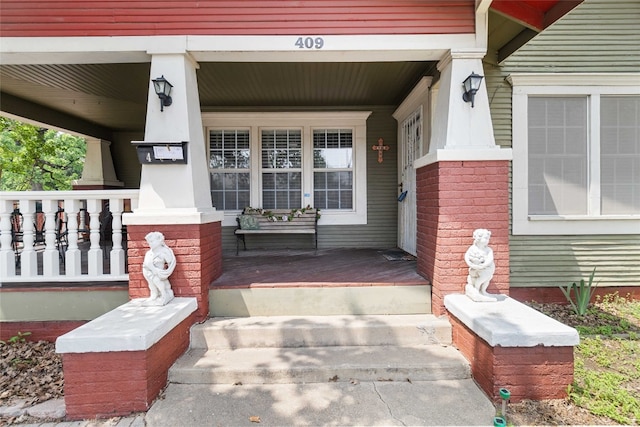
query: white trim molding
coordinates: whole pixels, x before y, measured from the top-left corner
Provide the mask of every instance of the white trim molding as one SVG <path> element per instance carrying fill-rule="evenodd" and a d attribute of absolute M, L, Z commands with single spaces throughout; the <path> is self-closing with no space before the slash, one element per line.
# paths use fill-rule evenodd
<path fill-rule="evenodd" d="M 302 48 L 296 44 L 301 35 L 251 36 L 246 35 L 212 36 L 181 35 L 169 36 L 64 37 L 5 37 L 0 44 L 0 64 L 60 64 L 150 62 L 153 54 L 183 54 L 189 52 L 199 62 L 222 61 L 245 62 L 332 62 L 413 61 L 438 60 L 449 50 L 486 48 L 482 40 L 478 41 L 474 33 L 465 34 L 329 35 L 318 34 L 309 37 L 322 40 L 321 47 Z"/>
<path fill-rule="evenodd" d="M 612 90 L 612 87 L 626 87 L 630 89 L 634 87 L 640 92 L 640 73 L 518 73 L 507 76 L 507 80 L 514 88 L 533 87 L 541 91 L 541 87 L 549 87 L 558 86 L 565 90 L 571 90 L 572 87 L 588 87 L 596 91 L 600 88 L 608 92 Z M 561 92 L 564 96 L 568 92 Z"/>
<path fill-rule="evenodd" d="M 513 156 L 511 148 L 502 148 L 497 146 L 494 148 L 470 149 L 438 149 L 434 152 L 429 153 L 415 161 L 414 165 L 415 169 L 435 163 L 445 161 L 504 161 L 502 160 L 511 161 Z"/>

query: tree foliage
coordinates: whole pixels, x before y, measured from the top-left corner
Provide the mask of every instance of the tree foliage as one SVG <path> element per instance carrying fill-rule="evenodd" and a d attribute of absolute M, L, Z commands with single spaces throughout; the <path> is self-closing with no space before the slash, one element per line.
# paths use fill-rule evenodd
<path fill-rule="evenodd" d="M 81 178 L 86 150 L 85 139 L 53 130 L 49 130 L 0 116 L 0 189 L 4 191 L 53 190 L 71 190 L 73 180 Z"/>

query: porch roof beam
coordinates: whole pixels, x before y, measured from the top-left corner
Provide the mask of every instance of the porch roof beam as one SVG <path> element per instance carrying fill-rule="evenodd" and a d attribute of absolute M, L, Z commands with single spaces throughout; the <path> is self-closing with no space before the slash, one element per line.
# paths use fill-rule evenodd
<path fill-rule="evenodd" d="M 85 64 L 150 62 L 152 54 L 176 54 L 189 52 L 195 61 L 202 62 L 355 62 L 437 60 L 448 50 L 482 47 L 478 46 L 475 34 L 465 34 L 437 35 L 373 35 L 315 36 L 311 39 L 322 38 L 321 48 L 301 48 L 296 43 L 299 36 L 166 36 L 144 37 L 89 37 L 81 38 L 69 37 L 47 38 L 32 37 L 4 38 L 0 47 L 0 63 L 5 65 L 18 64 Z"/>
<path fill-rule="evenodd" d="M 112 132 L 108 128 L 83 120 L 79 118 L 26 100 L 0 91 L 0 97 L 2 101 L 0 108 L 0 114 L 19 120 L 26 120 L 34 122 L 39 125 L 56 128 L 68 132 L 74 132 L 83 136 L 91 136 L 99 139 L 112 140 Z"/>

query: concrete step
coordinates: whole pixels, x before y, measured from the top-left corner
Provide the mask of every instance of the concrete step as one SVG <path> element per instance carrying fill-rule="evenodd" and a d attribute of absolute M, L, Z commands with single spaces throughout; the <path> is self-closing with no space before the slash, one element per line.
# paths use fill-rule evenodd
<path fill-rule="evenodd" d="M 322 347 L 276 347 L 221 349 L 191 349 L 175 363 L 168 373 L 170 383 L 191 384 L 267 384 L 378 381 L 428 381 L 465 379 L 470 378 L 469 364 L 459 352 L 452 347 L 434 344 L 428 345 L 398 346 L 344 346 Z"/>
<path fill-rule="evenodd" d="M 315 347 L 338 346 L 409 346 L 427 344 L 451 344 L 451 326 L 446 319 L 439 319 L 429 313 L 419 315 L 374 315 L 354 316 L 350 315 L 328 316 L 268 316 L 237 318 L 213 318 L 202 324 L 193 326 L 191 333 L 191 349 L 226 349 L 272 347 Z"/>
<path fill-rule="evenodd" d="M 372 283 L 367 285 L 346 283 L 270 283 L 246 287 L 213 288 L 209 293 L 209 312 L 212 317 L 282 316 L 284 315 L 297 316 L 360 315 L 380 315 L 427 314 L 431 313 L 431 286 L 419 284 L 404 285 L 400 284 L 382 285 L 378 283 Z"/>

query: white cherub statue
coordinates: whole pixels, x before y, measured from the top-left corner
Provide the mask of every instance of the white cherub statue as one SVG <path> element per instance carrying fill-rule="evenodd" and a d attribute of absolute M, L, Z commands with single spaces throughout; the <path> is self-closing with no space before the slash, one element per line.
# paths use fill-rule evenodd
<path fill-rule="evenodd" d="M 482 229 L 478 229 L 473 232 L 474 243 L 466 252 L 464 258 L 469 268 L 465 290 L 466 295 L 473 300 L 482 302 L 491 301 L 497 301 L 496 297 L 486 292 L 486 290 L 495 272 L 495 266 L 493 252 L 488 246 L 491 234 L 490 230 Z"/>
<path fill-rule="evenodd" d="M 165 244 L 164 235 L 158 231 L 148 233 L 145 238 L 151 248 L 145 255 L 143 262 L 143 274 L 148 283 L 150 291 L 150 297 L 144 301 L 143 305 L 161 306 L 165 305 L 175 297 L 168 279 L 174 270 L 176 265 L 176 259 L 172 250 Z"/>

